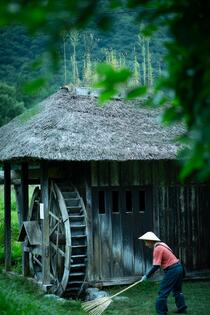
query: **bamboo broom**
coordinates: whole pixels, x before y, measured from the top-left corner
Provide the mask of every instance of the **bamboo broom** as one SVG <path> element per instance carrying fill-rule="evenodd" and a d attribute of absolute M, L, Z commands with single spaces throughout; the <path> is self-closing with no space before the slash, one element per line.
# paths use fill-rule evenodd
<path fill-rule="evenodd" d="M 124 289 L 113 295 L 109 297 L 105 297 L 94 299 L 96 300 L 89 301 L 82 303 L 82 308 L 91 315 L 101 315 L 108 307 L 113 301 L 112 299 L 117 296 L 128 290 L 133 287 L 142 282 L 142 279 L 136 282 Z"/>

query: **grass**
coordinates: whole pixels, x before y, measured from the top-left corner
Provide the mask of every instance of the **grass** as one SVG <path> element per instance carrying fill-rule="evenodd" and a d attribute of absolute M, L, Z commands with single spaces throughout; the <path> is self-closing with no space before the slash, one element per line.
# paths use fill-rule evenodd
<path fill-rule="evenodd" d="M 21 270 L 21 243 L 17 241 L 19 233 L 18 214 L 17 215 L 16 203 L 15 194 L 14 190 L 12 190 L 11 197 L 11 233 L 12 255 L 12 270 L 18 272 L 22 271 Z M 0 269 L 2 269 L 4 265 L 4 196 L 4 189 L 3 185 L 1 186 L 0 187 Z"/>
<path fill-rule="evenodd" d="M 139 285 L 135 288 L 129 291 L 124 295 L 129 298 L 128 302 L 116 302 L 112 303 L 110 307 L 104 315 L 155 315 L 154 307 L 159 285 L 160 284 L 149 281 Z M 205 315 L 210 314 L 210 282 L 201 281 L 203 282 L 184 282 L 183 291 L 185 295 L 186 303 L 188 306 L 188 313 L 192 315 Z M 176 309 L 174 299 L 171 294 L 168 299 L 168 306 L 169 310 L 168 315 L 172 315 Z"/>
<path fill-rule="evenodd" d="M 0 274 L 0 282 L 1 286 L 0 293 L 0 314 L 3 315 L 57 315 L 68 315 L 84 315 L 84 312 L 80 308 L 80 303 L 81 302 L 77 301 L 54 299 L 53 296 L 45 296 L 44 294 L 35 283 L 32 283 L 22 277 Z"/>
<path fill-rule="evenodd" d="M 47 296 L 43 293 L 37 285 L 26 279 L 12 275 L 0 274 L 0 283 L 1 287 L 0 292 L 0 314 L 3 315 L 54 315 L 83 315 L 87 314 L 81 309 L 81 301 L 65 300 Z M 104 313 L 104 315 L 155 315 L 154 307 L 156 296 L 158 289 L 158 283 L 149 281 L 139 285 L 124 293 L 123 296 L 129 298 L 125 300 L 114 301 Z M 197 282 L 184 282 L 184 291 L 188 308 L 188 313 L 192 315 L 206 315 L 210 314 L 210 281 L 199 281 Z M 169 311 L 168 315 L 172 315 L 175 308 L 173 298 L 171 295 L 168 301 Z M 117 292 L 123 288 L 116 287 L 108 290 L 110 294 Z"/>

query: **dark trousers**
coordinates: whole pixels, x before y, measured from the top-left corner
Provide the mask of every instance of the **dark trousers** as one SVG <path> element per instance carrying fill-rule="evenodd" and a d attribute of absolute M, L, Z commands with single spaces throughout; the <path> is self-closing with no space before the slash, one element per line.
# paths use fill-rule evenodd
<path fill-rule="evenodd" d="M 173 266 L 166 271 L 164 277 L 161 282 L 160 287 L 159 293 L 156 302 L 156 310 L 157 314 L 162 315 L 166 315 L 168 310 L 167 305 L 167 298 L 171 291 L 172 292 L 175 299 L 176 307 L 177 305 L 177 310 L 180 311 L 185 310 L 187 307 L 185 303 L 184 296 L 182 292 L 183 270 L 181 264 L 175 264 L 177 265 Z"/>

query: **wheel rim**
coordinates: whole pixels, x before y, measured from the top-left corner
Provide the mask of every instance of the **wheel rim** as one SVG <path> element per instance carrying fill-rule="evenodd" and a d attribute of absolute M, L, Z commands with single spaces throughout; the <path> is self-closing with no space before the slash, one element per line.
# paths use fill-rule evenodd
<path fill-rule="evenodd" d="M 75 187 L 71 185 L 51 183 L 49 197 L 49 230 L 50 265 L 51 292 L 61 296 L 65 295 L 69 296 L 76 297 L 80 294 L 83 288 L 86 275 L 87 259 L 87 244 L 86 221 L 86 213 L 83 201 Z M 42 276 L 42 250 L 41 246 L 36 246 L 30 250 L 30 260 L 34 275 L 37 280 L 41 282 Z M 33 194 L 31 203 L 29 219 L 32 220 L 38 221 L 41 229 L 41 221 L 39 217 L 40 189 L 36 187 Z"/>

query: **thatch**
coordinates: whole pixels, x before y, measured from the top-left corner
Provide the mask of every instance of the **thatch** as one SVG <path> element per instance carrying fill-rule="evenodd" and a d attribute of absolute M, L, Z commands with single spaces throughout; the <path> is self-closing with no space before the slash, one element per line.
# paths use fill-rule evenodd
<path fill-rule="evenodd" d="M 0 128 L 0 161 L 12 160 L 35 159 L 79 161 L 102 160 L 116 160 L 121 161 L 128 160 L 175 159 L 178 148 L 178 144 L 174 140 L 181 130 L 176 126 L 164 128 L 159 122 L 160 111 L 137 106 L 139 101 L 131 102 L 127 102 L 120 100 L 114 100 L 102 107 L 99 106 L 95 97 L 87 96 L 74 96 L 66 90 L 62 89 L 45 100 L 41 106 L 41 111 L 25 122 L 21 122 L 20 117 L 16 118 L 6 125 Z"/>

